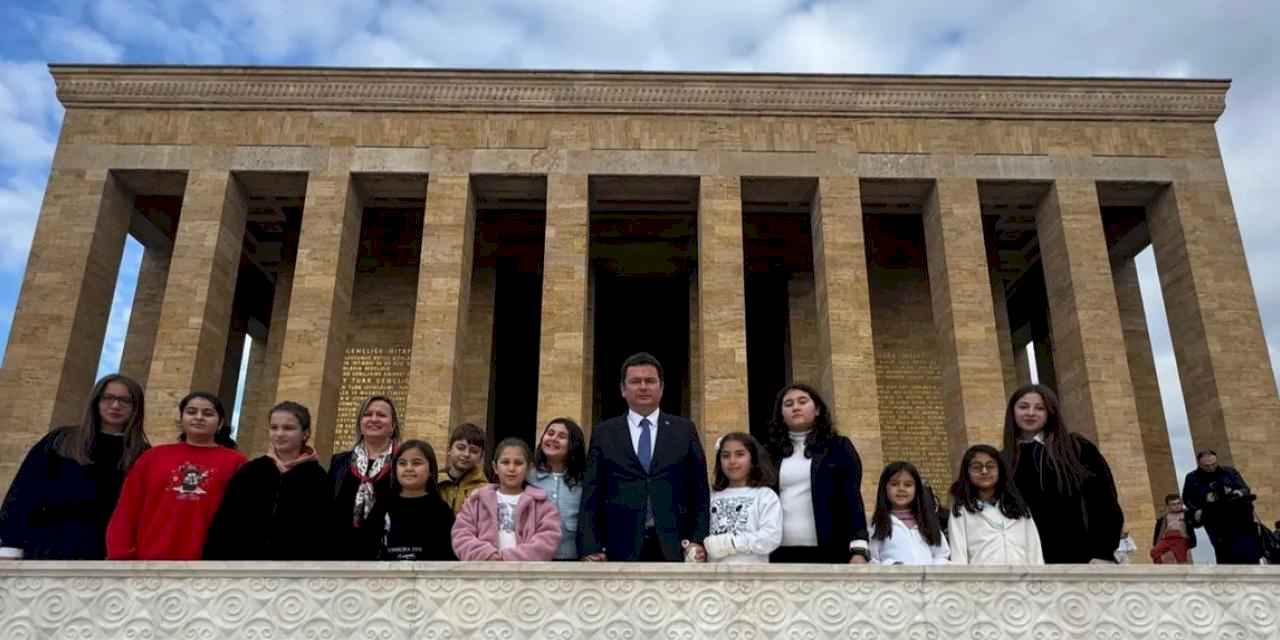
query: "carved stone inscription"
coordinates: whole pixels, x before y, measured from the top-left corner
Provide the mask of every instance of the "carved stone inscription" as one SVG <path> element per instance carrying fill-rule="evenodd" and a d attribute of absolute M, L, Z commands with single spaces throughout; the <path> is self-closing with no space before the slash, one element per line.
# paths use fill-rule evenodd
<path fill-rule="evenodd" d="M 942 405 L 938 383 L 940 373 L 936 360 L 929 352 L 901 348 L 877 353 L 877 377 L 879 384 L 881 422 L 886 463 L 898 460 L 912 461 L 937 492 L 944 493 L 954 478 L 949 459 L 944 409 Z M 877 482 L 879 470 L 869 470 L 865 481 Z"/>
<path fill-rule="evenodd" d="M 391 397 L 399 410 L 406 405 L 411 347 L 354 346 L 347 348 L 344 358 L 334 441 L 334 451 L 349 450 L 355 441 L 357 412 L 365 399 L 373 395 L 385 395 Z"/>

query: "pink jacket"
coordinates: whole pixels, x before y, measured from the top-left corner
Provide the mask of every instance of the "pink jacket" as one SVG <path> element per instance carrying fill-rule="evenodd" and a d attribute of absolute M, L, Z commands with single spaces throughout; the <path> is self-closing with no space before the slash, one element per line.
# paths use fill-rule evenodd
<path fill-rule="evenodd" d="M 495 553 L 499 553 L 502 560 L 519 560 L 552 561 L 562 534 L 560 516 L 554 504 L 548 500 L 545 491 L 527 484 L 516 506 L 516 547 L 498 552 L 497 486 L 492 484 L 477 490 L 468 497 L 457 515 L 452 531 L 452 546 L 459 560 L 490 560 Z"/>

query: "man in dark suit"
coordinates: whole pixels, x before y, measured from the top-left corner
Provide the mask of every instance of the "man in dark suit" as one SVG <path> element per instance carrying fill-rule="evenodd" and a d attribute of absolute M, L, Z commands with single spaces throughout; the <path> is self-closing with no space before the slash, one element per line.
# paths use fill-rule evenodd
<path fill-rule="evenodd" d="M 638 353 L 624 360 L 621 372 L 621 393 L 629 408 L 627 414 L 604 421 L 593 428 L 581 503 L 578 546 L 584 560 L 661 561 L 680 562 L 687 547 L 698 560 L 706 558 L 701 544 L 709 530 L 709 493 L 705 455 L 694 423 L 683 417 L 661 413 L 658 408 L 663 392 L 663 370 L 657 359 L 646 353 Z"/>

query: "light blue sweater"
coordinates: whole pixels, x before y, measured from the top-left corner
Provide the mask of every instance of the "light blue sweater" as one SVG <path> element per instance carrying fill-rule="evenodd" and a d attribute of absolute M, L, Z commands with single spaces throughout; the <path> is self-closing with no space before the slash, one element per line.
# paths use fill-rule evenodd
<path fill-rule="evenodd" d="M 565 481 L 564 475 L 535 470 L 530 473 L 529 482 L 547 493 L 548 499 L 555 504 L 561 516 L 562 530 L 562 537 L 554 557 L 557 560 L 578 560 L 576 537 L 582 491 L 581 482 L 571 487 Z"/>

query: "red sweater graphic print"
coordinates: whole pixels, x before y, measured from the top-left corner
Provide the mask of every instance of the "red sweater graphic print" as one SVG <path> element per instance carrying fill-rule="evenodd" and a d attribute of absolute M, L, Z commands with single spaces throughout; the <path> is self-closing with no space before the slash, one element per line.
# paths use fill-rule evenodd
<path fill-rule="evenodd" d="M 201 556 L 208 529 L 223 497 L 225 489 L 235 472 L 247 460 L 242 454 L 224 447 L 200 447 L 181 442 L 155 447 L 144 453 L 129 472 L 107 530 L 107 558 L 113 560 L 135 559 L 146 560 L 199 560 Z"/>

